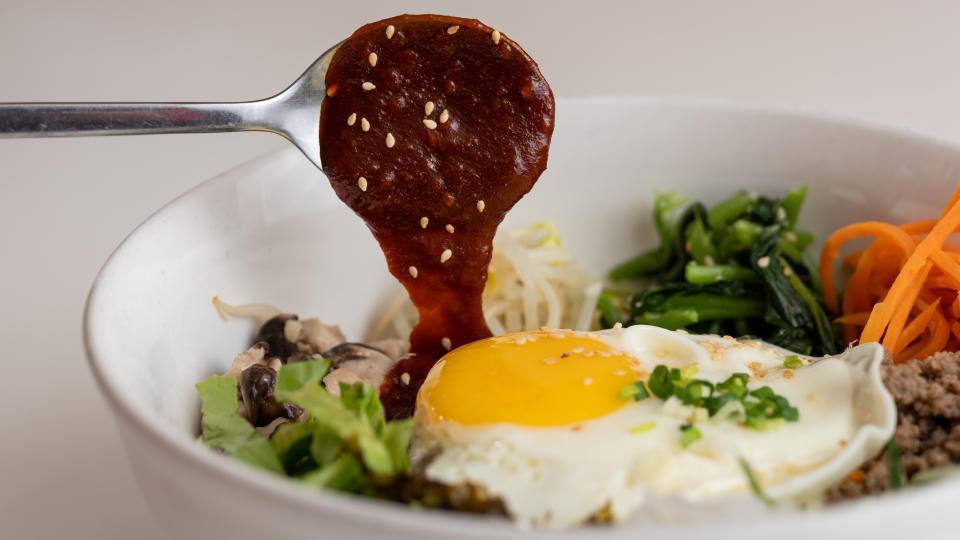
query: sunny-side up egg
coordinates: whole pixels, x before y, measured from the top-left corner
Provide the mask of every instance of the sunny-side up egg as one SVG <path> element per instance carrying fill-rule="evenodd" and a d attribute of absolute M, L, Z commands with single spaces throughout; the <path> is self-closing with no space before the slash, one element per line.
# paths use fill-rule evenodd
<path fill-rule="evenodd" d="M 896 417 L 895 405 L 878 376 L 884 349 L 874 343 L 853 348 L 842 355 L 813 362 L 805 358 L 802 367 L 787 370 L 783 364 L 789 352 L 760 342 L 740 342 L 728 337 L 690 335 L 647 326 L 634 326 L 626 329 L 589 333 L 566 331 L 525 332 L 486 339 L 452 350 L 435 365 L 418 394 L 412 459 L 428 479 L 449 485 L 474 485 L 502 501 L 509 514 L 520 524 L 558 528 L 574 526 L 601 514 L 622 522 L 652 497 L 679 498 L 693 503 L 733 494 L 749 497 L 750 487 L 743 463 L 747 463 L 771 499 L 811 500 L 880 450 L 893 433 Z M 625 386 L 648 379 L 656 366 L 661 364 L 716 384 L 739 372 L 749 374 L 748 390 L 768 386 L 798 409 L 799 419 L 768 430 L 751 429 L 734 417 L 708 416 L 674 397 L 664 400 L 653 396 L 637 401 L 620 394 Z M 702 436 L 683 447 L 681 427 L 692 423 Z"/>

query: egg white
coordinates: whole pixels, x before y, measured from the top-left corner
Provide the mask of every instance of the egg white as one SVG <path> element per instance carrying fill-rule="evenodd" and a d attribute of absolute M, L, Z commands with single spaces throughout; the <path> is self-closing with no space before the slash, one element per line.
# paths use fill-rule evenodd
<path fill-rule="evenodd" d="M 750 389 L 766 384 L 800 410 L 800 420 L 771 431 L 755 431 L 728 420 L 710 419 L 695 422 L 703 438 L 685 449 L 680 446 L 680 427 L 694 417 L 696 411 L 673 398 L 666 401 L 651 397 L 590 420 L 557 427 L 533 427 L 504 423 L 467 426 L 444 420 L 435 421 L 418 409 L 411 457 L 428 479 L 450 485 L 469 484 L 483 487 L 490 496 L 500 498 L 511 516 L 520 524 L 556 528 L 574 527 L 605 509 L 615 522 L 625 520 L 652 497 L 676 497 L 693 502 L 710 500 L 724 495 L 749 493 L 749 485 L 740 460 L 746 460 L 775 498 L 807 498 L 840 479 L 863 460 L 875 454 L 892 434 L 896 419 L 892 401 L 875 372 L 881 357 L 879 346 L 862 346 L 860 357 L 869 356 L 865 362 L 848 362 L 847 355 L 824 359 L 794 371 L 782 366 L 788 352 L 760 342 L 745 342 L 714 336 L 696 336 L 643 325 L 595 333 L 598 339 L 633 356 L 635 371 L 649 374 L 658 363 L 674 367 L 697 366 L 696 378 L 719 382 L 738 372 L 751 373 Z M 630 431 L 652 423 L 656 426 L 641 432 Z"/>

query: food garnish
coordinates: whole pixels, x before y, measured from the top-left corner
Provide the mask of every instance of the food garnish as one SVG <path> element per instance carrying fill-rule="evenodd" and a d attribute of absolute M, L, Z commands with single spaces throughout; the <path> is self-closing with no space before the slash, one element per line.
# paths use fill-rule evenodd
<path fill-rule="evenodd" d="M 813 239 L 811 234 L 794 228 L 806 193 L 806 186 L 790 190 L 783 199 L 777 200 L 741 192 L 709 208 L 698 202 L 690 204 L 675 193 L 655 195 L 654 222 L 660 241 L 660 246 L 619 265 L 609 273 L 612 280 L 645 279 L 650 283 L 633 294 L 609 290 L 598 300 L 601 325 L 608 329 L 618 322 L 625 324 L 649 324 L 671 329 L 684 329 L 697 333 L 755 337 L 803 354 L 836 354 L 842 348 L 823 309 L 819 275 L 813 261 L 804 251 Z"/>
<path fill-rule="evenodd" d="M 632 399 L 639 401 L 652 394 L 663 401 L 675 397 L 684 405 L 705 411 L 708 418 L 712 418 L 722 411 L 721 420 L 739 421 L 744 427 L 762 431 L 766 431 L 778 428 L 785 422 L 795 422 L 799 420 L 799 411 L 784 396 L 777 394 L 767 385 L 750 391 L 747 386 L 750 375 L 746 373 L 735 373 L 725 380 L 715 384 L 706 380 L 690 378 L 696 373 L 694 364 L 683 368 L 671 368 L 659 363 L 646 382 L 638 381 L 622 388 L 616 396 L 622 400 Z M 701 435 L 697 431 L 696 440 Z M 694 441 L 688 441 L 685 447 Z"/>
<path fill-rule="evenodd" d="M 842 295 L 842 315 L 836 320 L 844 324 L 844 338 L 848 341 L 858 340 L 862 343 L 879 342 L 888 349 L 898 363 L 913 359 L 924 359 L 941 350 L 957 350 L 960 342 L 960 247 L 950 242 L 949 237 L 960 228 L 960 188 L 957 189 L 938 219 L 912 222 L 899 226 L 876 221 L 857 223 L 840 228 L 828 237 L 821 252 L 820 269 L 826 305 L 831 312 L 839 313 L 841 304 L 834 278 L 834 263 L 838 259 L 841 246 L 857 238 L 871 236 L 877 237 L 869 246 L 846 257 L 842 267 L 853 272 Z"/>
<path fill-rule="evenodd" d="M 368 493 L 409 472 L 408 448 L 413 426 L 411 419 L 387 422 L 375 388 L 367 383 L 340 384 L 341 397 L 332 396 L 320 383 L 331 365 L 327 359 L 284 364 L 276 375 L 276 400 L 295 404 L 310 416 L 305 422 L 292 422 L 279 425 L 269 438 L 238 413 L 237 377 L 213 375 L 197 385 L 202 404 L 202 442 L 248 464 L 296 478 L 306 484 L 357 493 Z"/>

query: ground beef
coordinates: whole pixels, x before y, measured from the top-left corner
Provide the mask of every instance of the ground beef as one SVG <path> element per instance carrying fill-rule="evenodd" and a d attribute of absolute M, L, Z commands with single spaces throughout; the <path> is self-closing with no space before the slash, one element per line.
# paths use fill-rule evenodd
<path fill-rule="evenodd" d="M 898 424 L 895 434 L 895 440 L 900 449 L 902 470 L 908 479 L 920 471 L 960 463 L 960 353 L 940 352 L 924 361 L 911 361 L 897 365 L 888 362 L 882 366 L 883 381 L 895 400 L 898 411 Z M 840 500 L 884 492 L 888 489 L 889 475 L 884 451 L 827 492 L 828 500 Z"/>

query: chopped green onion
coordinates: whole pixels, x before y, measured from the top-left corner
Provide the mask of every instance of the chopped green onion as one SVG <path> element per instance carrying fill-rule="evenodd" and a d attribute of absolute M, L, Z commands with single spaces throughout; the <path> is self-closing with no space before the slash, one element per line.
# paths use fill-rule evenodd
<path fill-rule="evenodd" d="M 669 369 L 663 365 L 656 366 L 647 383 L 651 392 L 657 397 L 665 400 L 674 394 L 673 385 L 669 377 Z"/>
<path fill-rule="evenodd" d="M 899 447 L 893 438 L 887 446 L 886 458 L 888 467 L 888 477 L 890 490 L 897 490 L 902 488 L 905 480 L 901 464 L 901 453 Z"/>
<path fill-rule="evenodd" d="M 657 424 L 654 420 L 646 423 L 640 424 L 629 429 L 630 434 L 638 434 L 647 432 L 652 430 L 656 428 Z"/>
<path fill-rule="evenodd" d="M 700 422 L 705 421 L 709 419 L 709 413 L 708 409 L 700 406 L 696 406 L 693 411 L 692 418 L 693 422 Z"/>
<path fill-rule="evenodd" d="M 701 432 L 691 424 L 685 424 L 680 426 L 681 434 L 680 441 L 681 447 L 685 449 L 702 438 Z"/>
<path fill-rule="evenodd" d="M 746 427 L 759 431 L 773 431 L 778 429 L 785 424 L 786 420 L 782 418 L 749 417 L 748 417 L 745 422 Z"/>
<path fill-rule="evenodd" d="M 729 393 L 733 395 L 738 399 L 742 399 L 747 393 L 746 385 L 749 377 L 746 373 L 735 373 L 724 381 L 716 385 L 716 390 Z"/>
<path fill-rule="evenodd" d="M 678 396 L 685 405 L 699 405 L 704 403 L 704 401 L 712 397 L 714 392 L 714 385 L 708 381 L 700 380 L 693 380 L 686 384 L 680 392 Z"/>
<path fill-rule="evenodd" d="M 761 400 L 769 398 L 775 395 L 774 391 L 768 386 L 763 386 L 759 388 L 750 392 L 749 391 L 749 395 L 756 397 Z"/>
<path fill-rule="evenodd" d="M 775 506 L 775 501 L 767 495 L 751 467 L 744 457 L 739 457 L 738 461 L 747 479 L 753 494 L 765 504 L 769 507 Z"/>
<path fill-rule="evenodd" d="M 694 376 L 699 372 L 699 367 L 695 364 L 691 364 L 680 368 L 680 372 L 681 378 L 686 379 L 690 379 Z"/>
<path fill-rule="evenodd" d="M 938 481 L 948 477 L 952 477 L 960 473 L 960 466 L 954 465 L 949 466 L 942 466 L 923 470 L 916 473 L 910 480 L 910 484 L 922 484 L 934 481 Z"/>
<path fill-rule="evenodd" d="M 642 381 L 637 382 L 623 387 L 617 394 L 618 399 L 623 400 L 627 400 L 631 398 L 636 401 L 640 401 L 649 397 L 650 395 Z"/>
<path fill-rule="evenodd" d="M 798 355 L 789 355 L 784 358 L 783 367 L 790 369 L 798 369 L 803 367 L 803 363 Z"/>

